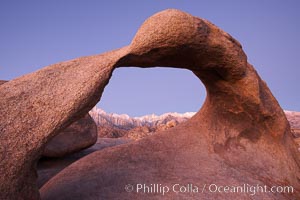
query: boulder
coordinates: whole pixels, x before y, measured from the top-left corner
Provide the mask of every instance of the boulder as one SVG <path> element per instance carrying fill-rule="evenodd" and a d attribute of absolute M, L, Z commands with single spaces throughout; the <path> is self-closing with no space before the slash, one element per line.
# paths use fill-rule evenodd
<path fill-rule="evenodd" d="M 126 134 L 127 130 L 119 128 L 119 127 L 111 125 L 107 126 L 109 125 L 102 126 L 104 125 L 100 125 L 99 127 L 98 125 L 98 137 L 103 138 L 117 138 L 122 137 Z"/>
<path fill-rule="evenodd" d="M 37 169 L 38 177 L 37 182 L 38 188 L 40 188 L 49 180 L 58 173 L 68 166 L 74 162 L 91 153 L 97 151 L 119 145 L 125 144 L 131 142 L 131 140 L 130 139 L 122 138 L 102 138 L 98 140 L 97 139 L 97 143 L 89 148 L 85 149 L 81 151 L 70 154 L 63 157 L 56 157 L 54 158 L 44 157 L 39 160 L 37 165 Z"/>
<path fill-rule="evenodd" d="M 17 199 L 40 199 L 40 194 L 38 190 L 37 183 L 36 163 L 40 158 L 47 143 L 60 132 L 74 122 L 83 117 L 87 112 L 93 108 L 100 99 L 101 95 L 106 84 L 107 84 L 118 61 L 123 55 L 127 53 L 127 46 L 121 49 L 93 56 L 84 57 L 52 65 L 35 72 L 20 77 L 10 81 L 0 86 L 0 150 L 0 199 L 6 200 Z"/>
<path fill-rule="evenodd" d="M 89 147 L 95 144 L 97 140 L 97 125 L 88 113 L 84 117 L 73 123 L 49 141 L 46 146 L 43 152 L 43 156 L 50 157 L 62 157 L 73 153 Z"/>
<path fill-rule="evenodd" d="M 145 126 L 139 126 L 127 131 L 127 132 L 124 136 L 124 137 L 129 138 L 133 140 L 138 140 L 140 139 L 151 135 L 154 134 L 154 130 L 153 132 L 149 127 Z"/>

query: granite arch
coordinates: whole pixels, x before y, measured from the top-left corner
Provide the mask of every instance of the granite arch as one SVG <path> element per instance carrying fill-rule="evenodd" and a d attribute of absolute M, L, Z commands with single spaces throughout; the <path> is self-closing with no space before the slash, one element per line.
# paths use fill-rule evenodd
<path fill-rule="evenodd" d="M 36 185 L 34 165 L 41 154 L 44 144 L 61 130 L 83 115 L 99 101 L 104 88 L 115 68 L 130 66 L 148 67 L 161 66 L 190 69 L 203 82 L 207 91 L 207 97 L 200 111 L 189 121 L 180 125 L 173 130 L 176 134 L 166 131 L 138 142 L 109 150 L 94 153 L 71 165 L 48 182 L 40 191 L 43 199 L 66 199 L 108 197 L 115 198 L 128 195 L 128 199 L 139 199 L 137 194 L 127 194 L 122 184 L 135 183 L 139 180 L 169 182 L 182 180 L 186 182 L 203 180 L 210 182 L 217 178 L 218 184 L 239 184 L 244 182 L 266 184 L 291 184 L 298 192 L 300 188 L 299 154 L 293 141 L 288 123 L 282 110 L 265 83 L 260 78 L 254 68 L 249 64 L 240 44 L 232 37 L 209 22 L 174 9 L 170 9 L 158 13 L 146 20 L 137 33 L 130 45 L 104 54 L 80 58 L 50 66 L 11 81 L 0 86 L 1 151 L 0 174 L 0 199 L 40 199 Z M 285 194 L 267 194 L 262 194 L 265 198 L 274 199 L 290 198 Z M 84 180 L 96 188 L 85 193 L 89 185 L 80 185 L 79 179 L 84 174 Z M 148 169 L 146 174 L 138 169 Z M 143 157 L 136 152 L 143 151 Z M 297 192 L 291 196 L 297 199 Z M 65 191 L 74 191 L 73 195 Z M 96 157 L 98 162 L 92 162 Z M 175 162 L 174 167 L 169 163 Z M 192 159 L 196 163 L 189 163 Z M 230 199 L 235 197 L 229 194 Z M 43 111 L 39 108 L 43 105 Z M 43 113 L 46 107 L 47 113 Z M 218 195 L 214 198 L 222 198 Z"/>

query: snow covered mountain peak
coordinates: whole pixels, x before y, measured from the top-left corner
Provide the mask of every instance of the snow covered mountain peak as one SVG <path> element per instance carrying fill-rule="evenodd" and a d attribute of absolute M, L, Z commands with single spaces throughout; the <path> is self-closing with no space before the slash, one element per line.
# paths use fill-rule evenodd
<path fill-rule="evenodd" d="M 106 113 L 105 111 L 99 108 L 95 107 L 90 111 L 90 114 L 94 119 L 98 125 L 106 125 L 106 124 L 124 128 L 125 126 L 125 129 L 129 129 L 138 126 L 147 126 L 151 127 L 156 126 L 160 124 L 164 124 L 168 122 L 169 121 L 174 120 L 179 123 L 185 121 L 190 118 L 196 113 L 194 112 L 187 112 L 182 114 L 180 113 L 175 112 L 165 113 L 161 115 L 157 115 L 153 114 L 137 117 L 130 117 L 129 115 L 125 114 Z"/>

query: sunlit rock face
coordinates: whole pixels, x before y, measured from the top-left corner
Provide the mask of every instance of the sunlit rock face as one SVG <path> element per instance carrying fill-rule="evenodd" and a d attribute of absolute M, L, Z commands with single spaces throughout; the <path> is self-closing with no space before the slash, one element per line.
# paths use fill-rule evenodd
<path fill-rule="evenodd" d="M 189 120 L 173 128 L 156 134 L 136 142 L 105 150 L 95 152 L 83 158 L 66 168 L 54 177 L 41 188 L 40 194 L 43 199 L 162 199 L 161 193 L 143 194 L 134 191 L 129 193 L 123 188 L 128 184 L 159 183 L 165 185 L 192 183 L 196 185 L 213 184 L 226 186 L 247 184 L 254 185 L 290 185 L 294 187 L 294 193 L 260 193 L 254 196 L 244 193 L 211 193 L 206 190 L 204 194 L 194 193 L 179 193 L 169 192 L 163 197 L 169 199 L 181 199 L 201 197 L 205 199 L 299 199 L 300 182 L 299 155 L 288 122 L 282 110 L 266 85 L 260 78 L 254 68 L 249 64 L 240 44 L 228 34 L 209 22 L 180 11 L 171 9 L 157 13 L 145 21 L 129 46 L 110 52 L 94 56 L 81 58 L 53 65 L 36 72 L 11 81 L 0 86 L 1 153 L 0 180 L 0 191 L 1 199 L 40 199 L 36 184 L 34 166 L 45 144 L 61 130 L 82 116 L 97 103 L 115 67 L 137 66 L 146 68 L 158 66 L 190 69 L 205 84 L 207 96 L 204 104 L 199 112 Z"/>

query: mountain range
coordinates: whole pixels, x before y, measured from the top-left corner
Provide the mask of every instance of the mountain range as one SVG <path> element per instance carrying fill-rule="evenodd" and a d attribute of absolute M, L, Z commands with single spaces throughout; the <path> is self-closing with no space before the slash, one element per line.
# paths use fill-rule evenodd
<path fill-rule="evenodd" d="M 187 112 L 182 114 L 180 113 L 175 112 L 171 112 L 160 115 L 150 114 L 152 115 L 147 115 L 139 117 L 130 117 L 129 115 L 125 114 L 106 113 L 105 111 L 99 108 L 95 107 L 88 113 L 92 116 L 92 117 L 98 126 L 111 126 L 127 130 L 129 130 L 136 127 L 142 126 L 146 126 L 152 128 L 162 125 L 164 125 L 171 121 L 175 121 L 176 123 L 180 123 L 185 121 L 192 117 L 195 113 L 196 112 Z"/>
<path fill-rule="evenodd" d="M 89 113 L 97 124 L 97 126 L 102 129 L 97 131 L 100 132 L 100 136 L 109 137 L 123 137 L 124 135 L 132 138 L 132 135 L 134 135 L 133 139 L 139 138 L 146 134 L 150 134 L 159 130 L 164 130 L 175 126 L 180 123 L 185 121 L 192 117 L 196 112 L 188 112 L 184 113 L 170 112 L 159 115 L 151 114 L 138 117 L 131 117 L 126 114 L 122 114 L 108 113 L 100 108 L 94 107 Z M 300 112 L 295 111 L 291 111 L 285 110 L 286 116 L 291 126 L 293 134 L 296 138 L 300 137 Z M 138 131 L 142 135 L 138 136 Z"/>

